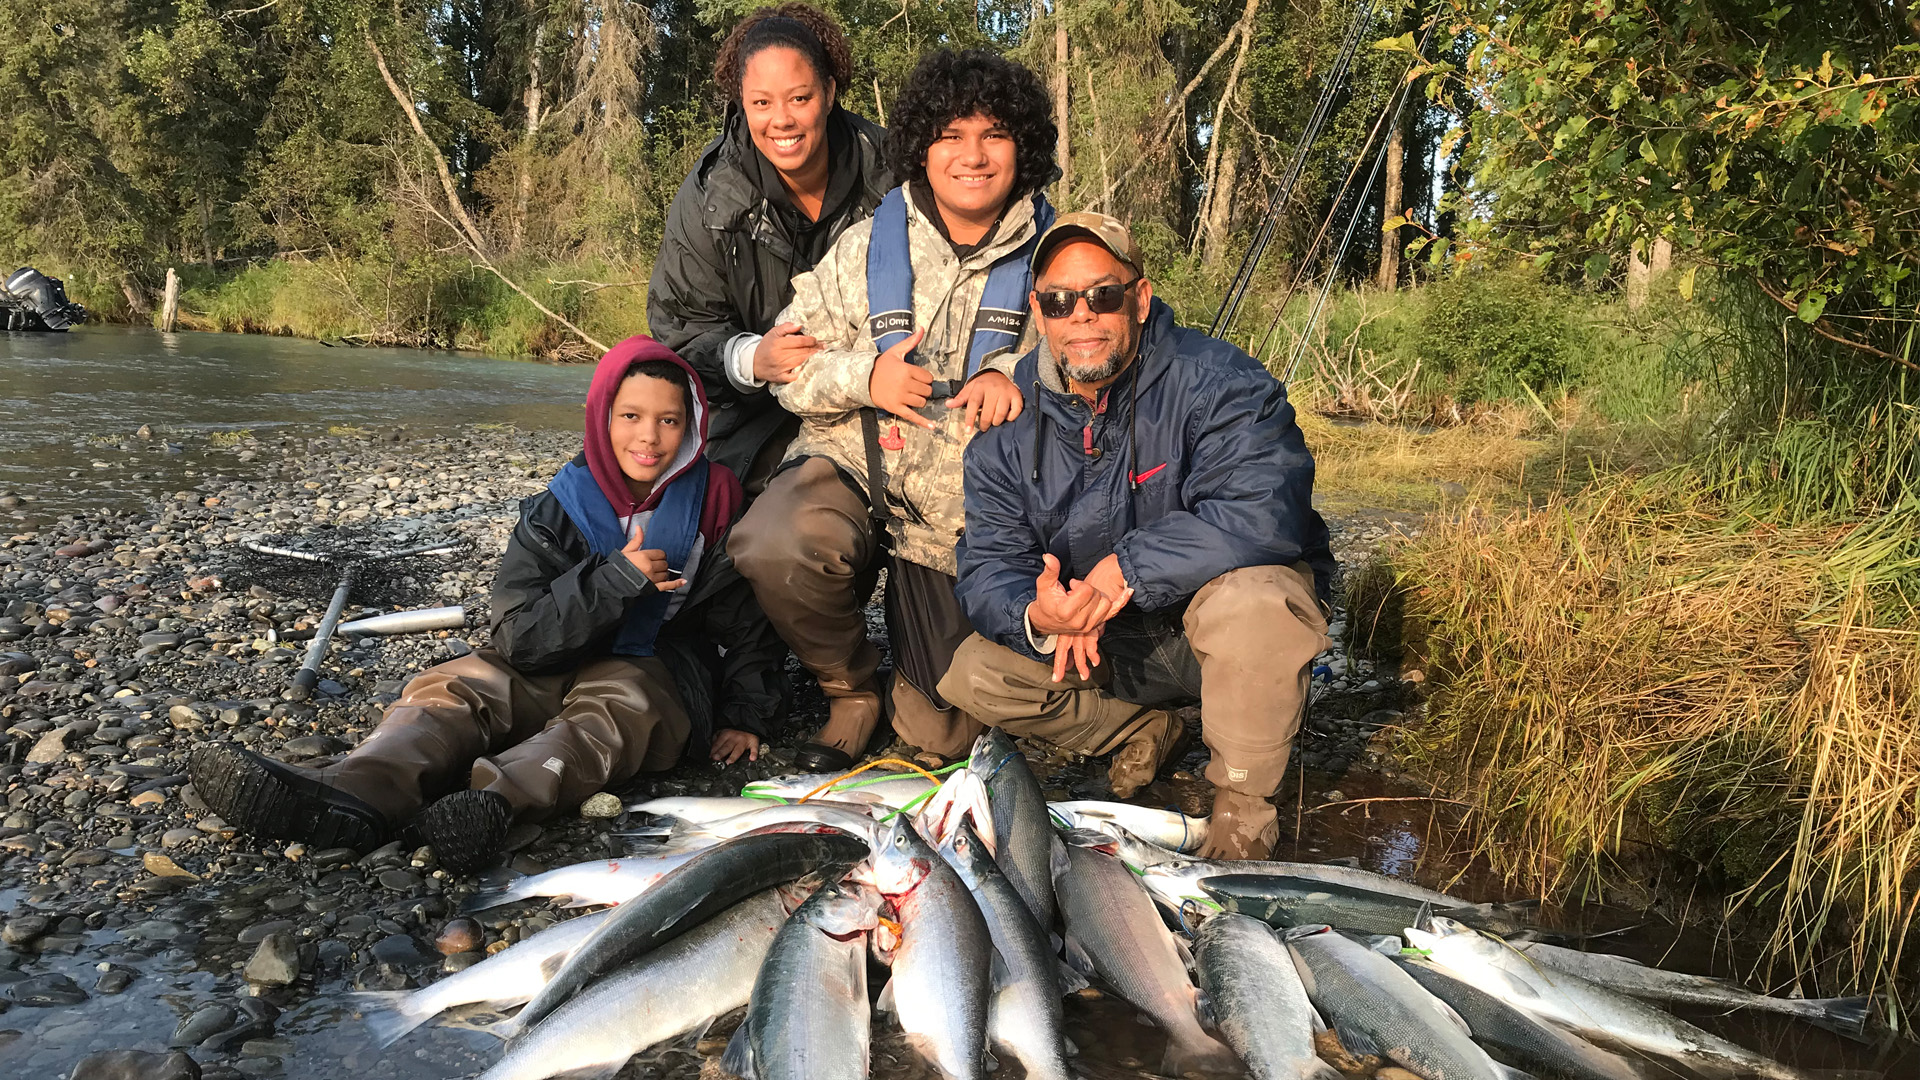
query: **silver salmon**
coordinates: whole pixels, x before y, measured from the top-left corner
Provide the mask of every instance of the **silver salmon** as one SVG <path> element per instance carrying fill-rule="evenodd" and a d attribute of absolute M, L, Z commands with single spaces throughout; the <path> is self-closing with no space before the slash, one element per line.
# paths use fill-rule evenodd
<path fill-rule="evenodd" d="M 1181 857 L 1141 868 L 1144 884 L 1164 903 L 1177 907 L 1187 901 L 1196 901 L 1209 911 L 1215 906 L 1198 885 L 1205 878 L 1229 875 L 1254 875 L 1297 878 L 1373 891 L 1411 901 L 1416 905 L 1426 901 L 1438 909 L 1466 906 L 1467 902 L 1405 881 L 1346 866 L 1277 861 L 1222 862 Z"/>
<path fill-rule="evenodd" d="M 993 857 L 1009 882 L 1026 903 L 1044 934 L 1053 931 L 1056 907 L 1051 878 L 1051 831 L 1046 800 L 1026 758 L 1003 732 L 991 728 L 973 744 L 968 771 L 980 779 L 988 792 L 993 822 Z"/>
<path fill-rule="evenodd" d="M 1342 1074 L 1317 1057 L 1313 1041 L 1313 1010 L 1288 949 L 1265 923 L 1243 915 L 1224 913 L 1207 917 L 1196 938 L 1195 955 L 1200 983 L 1222 1034 L 1257 1080 L 1342 1080 Z"/>
<path fill-rule="evenodd" d="M 746 1080 L 865 1080 L 869 1065 L 870 1025 L 867 973 L 867 933 L 876 926 L 881 897 L 870 885 L 845 880 L 821 887 L 786 920 L 767 953 L 754 984 L 747 1014 L 729 1043 L 721 1065 Z"/>
<path fill-rule="evenodd" d="M 552 1013 L 513 1044 L 501 1060 L 481 1076 L 480 1080 L 542 1080 L 565 1073 L 572 1080 L 604 1080 L 614 1075 L 634 1054 L 663 1041 L 699 1028 L 746 1003 L 763 959 L 787 917 L 787 909 L 775 890 L 756 895 L 598 981 Z"/>
<path fill-rule="evenodd" d="M 902 931 L 892 959 L 892 978 L 882 994 L 881 1007 L 893 1011 L 917 1053 L 949 1080 L 982 1080 L 984 1065 L 992 945 L 989 931 L 966 885 L 903 816 L 895 822 L 873 860 L 873 881 L 897 910 Z"/>
<path fill-rule="evenodd" d="M 606 918 L 608 912 L 598 912 L 558 923 L 466 969 L 414 991 L 370 991 L 351 994 L 348 999 L 362 1010 L 364 1021 L 378 1045 L 387 1046 L 441 1012 L 462 1005 L 484 1003 L 500 1009 L 520 1004 L 531 998 L 555 967 Z"/>
<path fill-rule="evenodd" d="M 1528 1076 L 1495 1061 L 1473 1041 L 1461 1020 L 1390 959 L 1326 927 L 1293 929 L 1285 934 L 1306 992 L 1350 1052 L 1383 1056 L 1426 1080 L 1517 1080 Z"/>
<path fill-rule="evenodd" d="M 1680 1003 L 1724 1010 L 1750 1009 L 1784 1014 L 1848 1036 L 1861 1037 L 1869 1020 L 1872 998 L 1860 997 L 1813 999 L 1785 998 L 1755 993 L 1721 979 L 1658 969 L 1621 956 L 1581 951 L 1539 942 L 1514 942 L 1514 947 L 1543 966 L 1562 971 L 1640 999 Z"/>
<path fill-rule="evenodd" d="M 1068 954 L 1087 972 L 1097 975 L 1124 999 L 1147 1014 L 1166 1032 L 1169 1040 L 1160 1071 L 1170 1076 L 1240 1072 L 1239 1060 L 1229 1047 L 1204 1030 L 1197 1008 L 1197 996 L 1175 944 L 1150 897 L 1123 863 L 1101 852 L 1081 847 L 1056 848 L 1054 884 L 1064 923 Z"/>
<path fill-rule="evenodd" d="M 1639 1065 L 1512 1006 L 1423 959 L 1401 956 L 1397 961 L 1419 984 L 1454 1010 L 1470 1027 L 1476 1041 L 1502 1049 L 1553 1074 L 1576 1080 L 1646 1080 L 1647 1071 Z"/>
<path fill-rule="evenodd" d="M 518 900 L 537 897 L 567 898 L 566 907 L 621 904 L 639 895 L 665 875 L 698 853 L 697 849 L 666 855 L 631 857 L 578 863 L 537 874 L 520 877 L 499 888 L 477 890 L 462 903 L 463 912 L 476 912 Z"/>
<path fill-rule="evenodd" d="M 1774 1080 L 1805 1080 L 1805 1073 L 1734 1044 L 1629 996 L 1539 964 L 1507 944 L 1450 919 L 1433 918 L 1430 929 L 1411 926 L 1404 931 L 1410 945 L 1426 951 L 1432 962 L 1513 1006 L 1563 1026 L 1585 1037 L 1673 1060 L 1708 1076 L 1756 1076 Z"/>
<path fill-rule="evenodd" d="M 1197 851 L 1208 838 L 1209 818 L 1184 815 L 1178 812 L 1109 801 L 1085 800 L 1048 803 L 1048 810 L 1060 827 L 1107 831 L 1114 828 L 1123 829 L 1158 846 L 1178 852 Z"/>
<path fill-rule="evenodd" d="M 867 856 L 868 846 L 861 840 L 839 833 L 777 833 L 738 837 L 703 851 L 666 875 L 640 897 L 620 906 L 576 949 L 511 1023 L 510 1032 L 519 1033 L 540 1020 L 592 980 L 693 928 L 748 896 L 837 864 L 843 870 Z"/>
<path fill-rule="evenodd" d="M 863 803 L 898 809 L 931 793 L 937 785 L 919 773 L 872 770 L 843 780 L 835 773 L 788 775 L 749 782 L 742 789 L 743 796 L 777 800 L 798 800 L 831 781 L 833 785 L 814 798 L 843 803 Z"/>
<path fill-rule="evenodd" d="M 961 820 L 939 850 L 969 888 L 985 920 L 1000 963 L 989 1006 L 988 1037 L 997 1049 L 1017 1059 L 1032 1080 L 1070 1080 L 1072 1075 L 1067 1065 L 1059 962 L 1050 947 L 1049 938 L 994 858 L 990 856 L 969 823 Z"/>
<path fill-rule="evenodd" d="M 1197 880 L 1201 891 L 1223 908 L 1260 919 L 1277 928 L 1322 924 L 1370 934 L 1396 935 L 1432 906 L 1428 902 L 1367 888 L 1296 876 L 1233 872 Z M 1510 936 L 1528 928 L 1500 905 L 1481 905 L 1451 906 L 1432 913 L 1442 914 L 1477 927 Z"/>

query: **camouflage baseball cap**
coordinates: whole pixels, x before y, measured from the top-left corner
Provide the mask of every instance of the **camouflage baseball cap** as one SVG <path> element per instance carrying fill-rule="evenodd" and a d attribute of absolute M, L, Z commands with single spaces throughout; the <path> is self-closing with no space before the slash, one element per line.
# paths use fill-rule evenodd
<path fill-rule="evenodd" d="M 1138 247 L 1126 226 L 1114 217 L 1094 212 L 1077 212 L 1060 215 L 1040 238 L 1034 252 L 1032 265 L 1039 267 L 1051 250 L 1067 240 L 1082 237 L 1094 240 L 1139 274 L 1144 274 L 1143 262 Z"/>

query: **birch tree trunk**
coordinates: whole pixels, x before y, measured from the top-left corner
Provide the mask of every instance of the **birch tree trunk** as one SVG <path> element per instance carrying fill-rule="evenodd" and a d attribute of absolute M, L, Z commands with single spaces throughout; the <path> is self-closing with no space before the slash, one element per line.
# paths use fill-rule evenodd
<path fill-rule="evenodd" d="M 1072 188 L 1072 166 L 1070 152 L 1070 127 L 1069 98 L 1070 76 L 1068 31 L 1065 19 L 1065 0 L 1054 0 L 1054 56 L 1053 87 L 1055 119 L 1057 127 L 1056 158 L 1061 174 L 1058 191 L 1061 212 L 1073 209 L 1069 204 Z"/>
<path fill-rule="evenodd" d="M 484 252 L 487 246 L 481 233 L 464 206 L 444 154 L 426 133 L 419 117 L 418 109 L 411 96 L 402 89 L 388 67 L 383 54 L 369 31 L 363 31 L 364 40 L 389 91 L 407 118 L 415 134 L 431 155 L 450 211 L 454 216 L 465 241 L 477 252 Z"/>
<path fill-rule="evenodd" d="M 526 126 L 522 141 L 520 159 L 517 164 L 517 179 L 515 203 L 511 227 L 510 250 L 519 251 L 524 241 L 526 216 L 530 202 L 532 184 L 531 165 L 542 117 L 543 84 L 540 62 L 546 27 L 542 24 L 536 28 L 533 43 L 529 55 L 529 82 L 524 98 L 526 113 Z"/>
<path fill-rule="evenodd" d="M 166 274 L 162 306 L 159 322 L 159 329 L 164 332 L 171 333 L 176 329 L 180 280 L 175 268 L 169 267 Z"/>
<path fill-rule="evenodd" d="M 1403 215 L 1403 178 L 1405 147 L 1405 126 L 1397 124 L 1390 137 L 1385 165 L 1385 186 L 1383 196 L 1383 226 L 1377 283 L 1382 290 L 1391 291 L 1397 287 L 1401 257 L 1400 226 L 1396 223 Z"/>
<path fill-rule="evenodd" d="M 1223 149 L 1230 136 L 1230 110 L 1253 35 L 1253 22 L 1260 0 L 1248 0 L 1243 13 L 1228 37 L 1239 36 L 1238 47 L 1226 81 L 1213 113 L 1213 130 L 1204 171 L 1204 196 L 1198 219 L 1195 241 L 1204 240 L 1204 260 L 1208 266 L 1214 265 L 1224 252 L 1231 218 L 1231 190 L 1237 171 L 1237 162 Z"/>
<path fill-rule="evenodd" d="M 1210 202 L 1206 228 L 1206 244 L 1203 254 L 1205 265 L 1217 266 L 1226 256 L 1231 235 L 1233 194 L 1237 182 L 1238 168 L 1244 147 L 1235 139 L 1232 146 L 1223 149 L 1219 170 L 1209 194 Z"/>
<path fill-rule="evenodd" d="M 1103 127 L 1099 101 L 1090 65 L 1083 62 L 1083 66 L 1098 152 L 1100 172 L 1101 196 L 1093 208 L 1101 213 L 1108 213 L 1108 200 L 1111 189 L 1110 183 L 1107 141 Z"/>

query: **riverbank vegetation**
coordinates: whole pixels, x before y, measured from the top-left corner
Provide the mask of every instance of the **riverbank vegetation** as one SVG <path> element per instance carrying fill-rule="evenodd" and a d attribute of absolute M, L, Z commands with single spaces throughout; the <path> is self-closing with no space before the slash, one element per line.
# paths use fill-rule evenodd
<path fill-rule="evenodd" d="M 1410 649 L 1441 686 L 1402 745 L 1443 792 L 1467 804 L 1464 823 L 1495 867 L 1548 895 L 1626 897 L 1723 897 L 1730 925 L 1758 928 L 1757 975 L 1811 994 L 1847 989 L 1889 991 L 1896 1013 L 1909 1009 L 1920 972 L 1915 924 L 1920 883 L 1920 721 L 1912 704 L 1920 662 L 1920 423 L 1916 423 L 1913 268 L 1917 136 L 1913 28 L 1878 6 L 1767 9 L 1743 4 L 1561 4 L 1544 1 L 1458 6 L 1480 42 L 1447 80 L 1494 103 L 1469 128 L 1475 172 L 1499 194 L 1463 239 L 1485 257 L 1600 271 L 1623 254 L 1671 250 L 1674 293 L 1655 307 L 1667 375 L 1696 400 L 1691 418 L 1672 400 L 1651 426 L 1680 435 L 1654 456 L 1612 458 L 1599 477 L 1446 518 L 1366 575 L 1379 646 Z"/>

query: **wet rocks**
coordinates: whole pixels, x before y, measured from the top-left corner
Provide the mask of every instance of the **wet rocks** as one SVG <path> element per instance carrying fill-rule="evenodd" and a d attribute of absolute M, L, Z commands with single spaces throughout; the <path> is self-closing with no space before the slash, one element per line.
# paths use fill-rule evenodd
<path fill-rule="evenodd" d="M 201 1006 L 178 1024 L 168 1045 L 176 1047 L 194 1046 L 231 1027 L 239 1016 L 238 1011 L 228 1004 L 216 1002 Z"/>
<path fill-rule="evenodd" d="M 87 994 L 69 977 L 55 972 L 31 977 L 9 985 L 6 991 L 7 1000 L 16 1005 L 27 1007 L 52 1007 L 79 1004 L 87 999 Z"/>
<path fill-rule="evenodd" d="M 410 893 L 419 888 L 422 882 L 421 876 L 409 870 L 396 868 L 382 872 L 378 879 L 383 887 L 399 892 Z"/>
<path fill-rule="evenodd" d="M 94 986 L 94 992 L 106 995 L 114 995 L 124 992 L 138 976 L 138 972 L 132 969 L 106 964 L 107 969 L 101 973 Z"/>
<path fill-rule="evenodd" d="M 11 946 L 20 946 L 29 945 L 48 932 L 51 927 L 51 922 L 47 917 L 38 915 L 26 915 L 7 920 L 5 927 L 0 927 L 0 941 Z"/>
<path fill-rule="evenodd" d="M 27 754 L 26 759 L 29 764 L 51 764 L 62 760 L 66 753 L 66 742 L 71 732 L 70 728 L 62 727 L 48 731 L 41 735 Z"/>
<path fill-rule="evenodd" d="M 282 931 L 269 934 L 263 938 L 244 968 L 243 975 L 249 983 L 268 987 L 289 985 L 297 979 L 300 971 L 298 946 L 290 933 Z"/>
<path fill-rule="evenodd" d="M 481 926 L 475 920 L 463 917 L 449 920 L 443 925 L 435 941 L 435 949 L 446 957 L 482 948 L 485 936 Z"/>
<path fill-rule="evenodd" d="M 377 941 L 371 949 L 372 957 L 380 964 L 390 969 L 407 970 L 419 968 L 435 963 L 437 957 L 426 952 L 411 936 L 403 934 L 391 934 Z"/>
<path fill-rule="evenodd" d="M 248 926 L 238 934 L 236 940 L 242 945 L 256 945 L 272 934 L 293 931 L 297 925 L 291 920 L 280 919 L 258 923 Z"/>
<path fill-rule="evenodd" d="M 162 1054 L 136 1050 L 113 1050 L 91 1054 L 81 1059 L 69 1075 L 68 1080 L 201 1080 L 202 1074 L 200 1067 L 190 1056 L 180 1052 Z"/>

